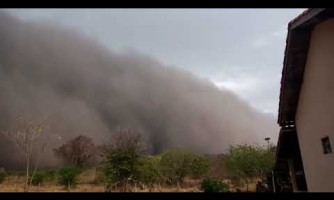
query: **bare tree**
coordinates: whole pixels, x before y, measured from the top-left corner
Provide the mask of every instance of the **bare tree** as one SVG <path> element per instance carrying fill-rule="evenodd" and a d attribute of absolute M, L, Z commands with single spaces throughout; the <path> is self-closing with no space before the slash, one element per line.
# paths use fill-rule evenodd
<path fill-rule="evenodd" d="M 113 148 L 120 148 L 132 146 L 138 146 L 142 148 L 144 147 L 142 143 L 143 142 L 141 136 L 140 132 L 135 131 L 129 128 L 124 128 L 122 129 L 118 128 L 118 130 L 113 132 L 111 135 L 110 139 L 109 144 Z"/>
<path fill-rule="evenodd" d="M 87 164 L 95 155 L 96 151 L 96 149 L 93 142 L 91 138 L 84 136 L 81 135 L 77 137 L 64 144 L 60 147 L 53 150 L 56 156 L 61 158 L 64 162 L 68 164 L 79 165 L 79 166 Z"/>
<path fill-rule="evenodd" d="M 34 147 L 35 148 L 41 144 L 41 149 L 37 152 L 39 152 L 35 165 L 32 177 L 37 169 L 38 163 L 40 156 L 44 149 L 47 144 L 39 142 L 43 133 L 45 129 L 44 120 L 29 120 L 22 118 L 24 117 L 19 117 L 13 124 L 11 128 L 7 131 L 0 131 L 4 135 L 17 147 L 19 153 L 23 156 L 25 160 L 26 170 L 26 178 L 24 186 L 24 191 L 27 192 L 29 191 L 29 187 L 31 183 L 29 185 L 29 176 L 30 172 L 31 160 Z"/>

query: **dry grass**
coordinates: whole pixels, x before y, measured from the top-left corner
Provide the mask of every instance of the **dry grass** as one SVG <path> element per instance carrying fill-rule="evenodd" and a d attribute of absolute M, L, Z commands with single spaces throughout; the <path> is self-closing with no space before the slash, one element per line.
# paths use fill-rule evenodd
<path fill-rule="evenodd" d="M 88 185 L 79 185 L 76 187 L 69 190 L 65 189 L 63 186 L 51 185 L 33 186 L 30 188 L 30 192 L 104 192 L 104 188 L 101 186 L 90 185 L 86 184 Z M 0 191 L 3 192 L 23 192 L 23 185 L 8 185 L 0 184 Z"/>
<path fill-rule="evenodd" d="M 62 186 L 58 185 L 56 180 L 50 181 L 45 182 L 39 186 L 32 186 L 30 189 L 31 192 L 105 192 L 105 186 L 97 184 L 93 184 L 94 180 L 98 177 L 98 172 L 94 169 L 85 170 L 78 178 L 78 182 L 77 186 L 68 190 Z M 156 185 L 151 188 L 144 188 L 139 185 L 134 185 L 127 190 L 130 192 L 201 192 L 200 188 L 201 180 L 185 179 L 184 183 L 183 183 L 178 187 L 174 186 L 162 185 Z M 0 185 L 0 192 L 23 192 L 24 178 L 23 176 L 8 176 Z M 237 188 L 243 192 L 247 190 L 246 184 L 240 186 L 236 186 L 230 183 L 230 192 L 235 192 Z M 248 192 L 254 192 L 256 189 L 256 181 L 249 184 Z M 120 191 L 115 189 L 113 192 L 118 192 Z"/>
<path fill-rule="evenodd" d="M 44 184 L 40 186 L 33 186 L 30 188 L 30 192 L 105 192 L 105 190 L 104 186 L 100 186 L 91 184 L 80 184 L 76 186 L 76 187 L 69 190 L 66 189 L 62 186 L 52 185 L 48 185 Z M 139 187 L 131 187 L 128 192 L 200 192 L 200 189 L 197 187 L 184 188 L 170 187 L 157 187 L 157 186 L 150 189 L 148 188 L 142 189 Z M 16 184 L 12 185 L 4 184 L 0 184 L 0 192 L 23 192 L 23 184 Z M 119 190 L 114 190 L 111 192 L 119 192 Z"/>
<path fill-rule="evenodd" d="M 100 185 L 88 184 L 78 184 L 75 188 L 71 188 L 70 190 L 65 189 L 63 186 L 60 186 L 52 184 L 53 185 L 48 184 L 44 184 L 40 186 L 32 186 L 30 189 L 31 192 L 105 192 L 105 187 Z M 201 186 L 191 186 L 193 187 L 187 186 L 189 187 L 182 186 L 179 188 L 174 186 L 170 187 L 166 186 L 162 186 L 160 187 L 156 186 L 150 189 L 148 188 L 142 189 L 142 188 L 138 186 L 134 186 L 128 189 L 129 192 L 201 192 L 200 187 Z M 0 184 L 0 192 L 23 192 L 23 184 L 7 184 L 4 183 Z M 256 184 L 255 183 L 251 183 L 250 185 L 249 183 L 249 192 L 254 192 L 256 188 Z M 240 191 L 246 192 L 246 185 L 242 186 L 244 187 L 239 187 Z M 236 190 L 236 186 L 235 188 L 232 184 L 230 188 L 231 192 L 235 192 Z M 113 192 L 119 192 L 119 190 L 113 190 Z"/>

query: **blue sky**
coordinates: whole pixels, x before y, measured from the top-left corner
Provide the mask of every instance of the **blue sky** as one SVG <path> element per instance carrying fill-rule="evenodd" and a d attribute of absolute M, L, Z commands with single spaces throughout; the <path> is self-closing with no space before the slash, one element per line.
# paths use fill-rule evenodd
<path fill-rule="evenodd" d="M 99 41 L 114 51 L 123 52 L 134 50 L 152 57 L 168 65 L 185 69 L 203 78 L 211 81 L 222 90 L 227 89 L 232 91 L 242 98 L 252 106 L 264 112 L 270 113 L 277 117 L 280 82 L 288 22 L 301 13 L 305 9 L 9 9 L 11 13 L 25 20 L 51 21 L 60 24 L 77 28 Z"/>

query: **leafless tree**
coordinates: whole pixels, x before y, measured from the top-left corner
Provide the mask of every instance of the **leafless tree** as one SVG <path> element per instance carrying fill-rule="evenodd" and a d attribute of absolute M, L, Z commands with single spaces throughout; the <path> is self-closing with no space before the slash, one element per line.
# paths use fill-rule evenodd
<path fill-rule="evenodd" d="M 24 191 L 28 193 L 31 182 L 29 183 L 30 168 L 33 150 L 35 148 L 42 148 L 38 150 L 39 154 L 37 156 L 34 169 L 31 180 L 35 173 L 37 169 L 40 156 L 46 146 L 46 142 L 41 141 L 42 136 L 46 127 L 45 128 L 44 120 L 29 120 L 22 118 L 24 117 L 19 117 L 13 124 L 9 130 L 5 131 L 0 131 L 4 135 L 17 147 L 19 153 L 23 156 L 25 160 L 26 170 L 26 178 L 24 186 Z"/>
<path fill-rule="evenodd" d="M 146 138 L 143 138 L 143 134 L 139 131 L 127 127 L 123 128 L 118 127 L 117 130 L 113 131 L 110 137 L 109 144 L 108 142 L 109 147 L 111 147 L 115 149 L 125 148 L 133 146 L 137 147 L 139 152 L 143 155 L 148 153 L 150 148 Z"/>
<path fill-rule="evenodd" d="M 63 159 L 64 162 L 68 164 L 79 165 L 81 166 L 86 164 L 95 156 L 96 150 L 96 149 L 93 142 L 91 138 L 84 136 L 81 135 L 77 137 L 64 144 L 60 147 L 53 150 L 56 156 L 62 159 Z"/>

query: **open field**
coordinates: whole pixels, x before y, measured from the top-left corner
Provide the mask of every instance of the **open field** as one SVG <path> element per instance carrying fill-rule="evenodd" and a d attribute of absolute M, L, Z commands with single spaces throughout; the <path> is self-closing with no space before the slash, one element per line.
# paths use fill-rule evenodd
<path fill-rule="evenodd" d="M 105 192 L 105 187 L 101 184 L 95 184 L 94 182 L 96 175 L 93 170 L 87 170 L 80 175 L 77 186 L 69 189 L 65 189 L 64 186 L 58 185 L 56 180 L 52 181 L 48 181 L 43 183 L 38 186 L 30 186 L 30 192 Z M 128 192 L 201 192 L 200 188 L 201 180 L 195 180 L 187 179 L 179 186 L 181 187 L 162 185 L 156 185 L 150 189 L 141 185 L 134 185 L 128 189 Z M 24 176 L 8 176 L 0 185 L 0 192 L 23 192 Z M 246 191 L 247 188 L 246 185 L 236 187 L 230 183 L 230 191 L 235 192 L 237 187 L 241 191 Z M 249 192 L 255 192 L 256 187 L 256 183 L 249 183 Z M 111 192 L 120 192 L 115 189 Z"/>
<path fill-rule="evenodd" d="M 105 187 L 91 184 L 80 184 L 75 187 L 68 190 L 63 187 L 64 186 L 50 185 L 33 186 L 30 188 L 30 192 L 105 192 L 104 188 Z M 189 187 L 185 188 L 169 187 L 155 187 L 150 190 L 151 189 L 145 188 L 147 189 L 142 189 L 138 187 L 132 187 L 129 192 L 201 192 L 200 187 Z M 0 184 L 0 192 L 23 192 L 23 184 L 13 184 L 15 185 Z M 249 192 L 255 192 L 255 185 L 253 182 L 249 187 Z M 246 191 L 246 187 L 242 187 L 240 191 Z M 235 190 L 230 191 L 235 193 Z M 112 192 L 118 192 L 116 190 Z"/>

